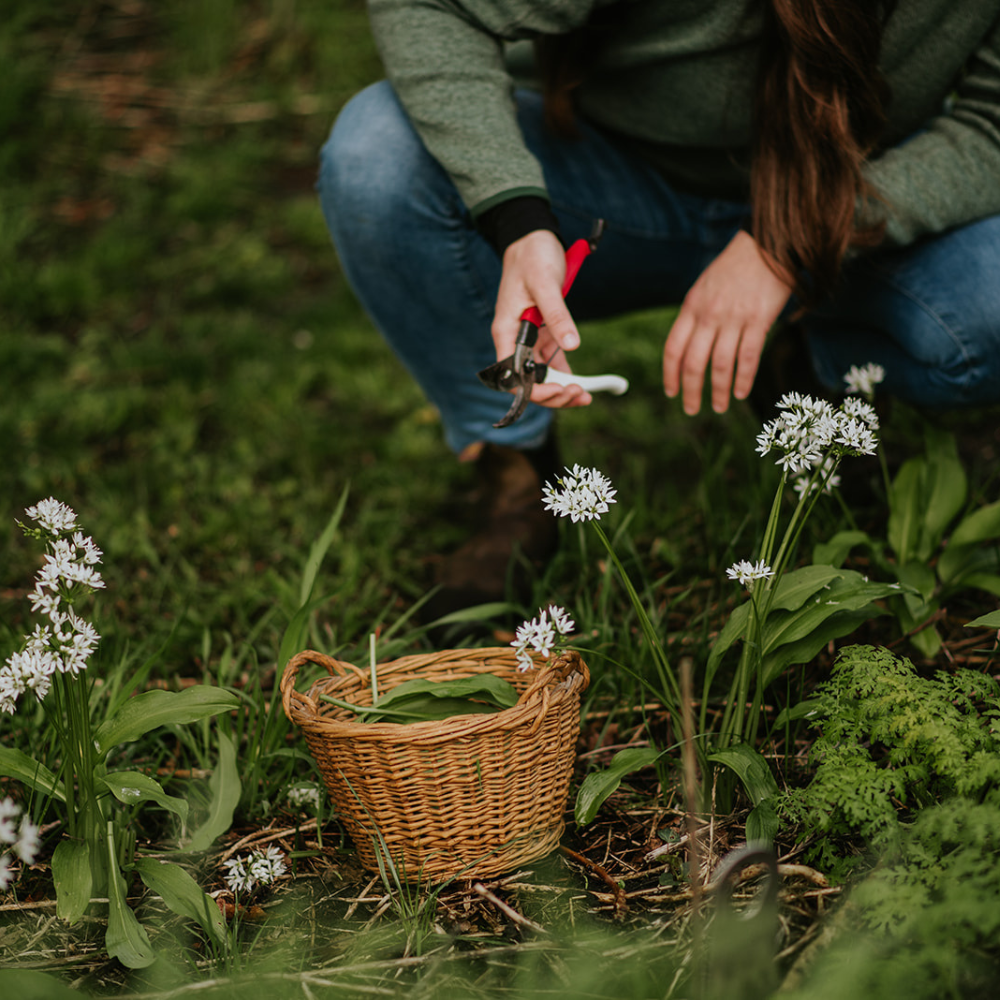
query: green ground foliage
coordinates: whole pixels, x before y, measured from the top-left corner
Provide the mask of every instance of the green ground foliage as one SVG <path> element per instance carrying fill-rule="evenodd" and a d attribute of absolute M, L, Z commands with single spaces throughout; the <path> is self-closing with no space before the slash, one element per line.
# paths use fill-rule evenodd
<path fill-rule="evenodd" d="M 626 776 L 587 830 L 571 828 L 566 841 L 586 862 L 554 856 L 487 890 L 514 909 L 516 920 L 466 884 L 408 887 L 362 873 L 328 803 L 302 811 L 287 796 L 317 776 L 275 693 L 280 669 L 291 653 L 308 646 L 364 666 L 373 632 L 381 659 L 434 648 L 417 612 L 435 557 L 461 540 L 473 509 L 470 474 L 444 448 L 439 421 L 366 319 L 342 276 L 314 194 L 317 155 L 340 106 L 381 72 L 361 0 L 9 0 L 0 24 L 0 660 L 12 654 L 35 621 L 28 608 L 39 552 L 14 523 L 27 506 L 51 495 L 72 506 L 103 552 L 104 589 L 90 605 L 102 641 L 87 671 L 93 729 L 135 691 L 217 684 L 236 694 L 242 707 L 222 720 L 163 726 L 113 752 L 108 767 L 153 775 L 189 806 L 190 834 L 227 799 L 233 828 L 205 851 L 175 853 L 186 832 L 173 812 L 121 803 L 121 819 L 143 858 L 171 857 L 207 892 L 222 890 L 221 852 L 264 845 L 275 830 L 295 874 L 228 916 L 222 942 L 136 878 L 124 887 L 158 957 L 132 973 L 106 956 L 102 903 L 71 928 L 56 916 L 49 860 L 61 835 L 56 804 L 0 777 L 0 797 L 16 796 L 44 826 L 41 860 L 0 899 L 0 967 L 0 987 L 17 996 L 290 996 L 533 997 L 764 997 L 781 981 L 794 997 L 987 997 L 998 980 L 996 669 L 993 633 L 968 634 L 965 623 L 997 606 L 985 590 L 932 593 L 941 653 L 922 658 L 890 614 L 864 624 L 837 665 L 830 649 L 781 676 L 766 696 L 767 723 L 789 710 L 759 746 L 782 789 L 776 850 L 786 863 L 781 901 L 758 922 L 734 924 L 711 893 L 696 913 L 689 888 L 677 721 L 665 718 L 642 683 L 654 666 L 639 620 L 602 549 L 581 525 L 564 524 L 561 552 L 535 579 L 531 601 L 496 612 L 467 643 L 507 643 L 512 627 L 552 600 L 570 609 L 591 674 L 576 785 L 623 747 L 668 747 L 656 768 Z M 746 405 L 689 420 L 661 393 L 660 358 L 671 310 L 586 326 L 580 370 L 621 372 L 633 389 L 559 420 L 563 457 L 606 472 L 619 492 L 607 529 L 673 664 L 690 657 L 698 680 L 714 640 L 743 596 L 726 578 L 725 567 L 752 554 L 764 531 L 779 472 L 753 452 L 760 421 Z M 846 529 L 885 539 L 887 494 L 878 465 L 857 459 L 841 468 L 852 522 L 835 502 L 818 504 L 793 563 Z M 997 500 L 997 414 L 934 420 L 955 435 L 968 484 L 957 519 Z M 38 757 L 58 772 L 58 753 L 41 708 L 24 698 L 16 716 L 0 718 L 3 748 Z M 704 871 L 743 842 L 749 802 L 736 795 L 734 813 L 704 822 Z M 882 430 L 892 472 L 924 445 L 921 417 L 897 407 Z M 839 545 L 838 565 L 874 573 L 861 545 Z M 750 878 L 733 897 L 742 914 L 756 883 Z M 237 748 L 232 768 L 221 768 L 221 747 Z M 996 542 L 977 542 L 996 566 Z M 743 969 L 741 984 L 718 971 Z"/>

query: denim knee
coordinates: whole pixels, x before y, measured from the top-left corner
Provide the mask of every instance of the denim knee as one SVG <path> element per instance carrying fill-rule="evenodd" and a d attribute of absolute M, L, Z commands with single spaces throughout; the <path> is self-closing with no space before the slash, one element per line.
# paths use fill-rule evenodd
<path fill-rule="evenodd" d="M 1000 217 L 993 216 L 899 250 L 873 256 L 853 267 L 837 300 L 822 308 L 805 322 L 817 374 L 830 387 L 843 386 L 841 377 L 851 364 L 878 363 L 886 369 L 885 390 L 915 404 L 932 408 L 1000 403 L 1000 291 L 995 276 L 1000 266 Z"/>
<path fill-rule="evenodd" d="M 398 213 L 410 207 L 414 197 L 414 178 L 427 169 L 430 158 L 387 81 L 370 86 L 353 97 L 342 109 L 321 152 L 318 189 L 324 214 L 336 242 L 348 238 L 381 237 L 398 217 Z"/>

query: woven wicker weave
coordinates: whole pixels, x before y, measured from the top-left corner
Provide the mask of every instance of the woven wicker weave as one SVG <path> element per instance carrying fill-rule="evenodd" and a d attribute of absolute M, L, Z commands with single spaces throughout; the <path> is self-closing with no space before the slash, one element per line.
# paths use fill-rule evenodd
<path fill-rule="evenodd" d="M 364 865 L 377 872 L 380 853 L 386 852 L 403 879 L 433 881 L 453 876 L 482 877 L 500 874 L 552 852 L 560 839 L 579 729 L 580 695 L 590 681 L 586 666 L 575 651 L 548 662 L 538 658 L 537 669 L 520 674 L 510 646 L 405 657 L 376 666 L 380 694 L 410 679 L 448 680 L 490 672 L 512 683 L 521 695 L 516 706 L 493 714 L 456 716 L 445 720 L 403 724 L 354 722 L 354 714 L 319 698 L 323 693 L 360 706 L 372 704 L 369 672 L 310 650 L 290 659 L 280 682 L 287 717 L 302 729 L 340 819 L 348 829 Z M 298 670 L 307 664 L 319 664 L 329 673 L 303 694 L 294 689 Z"/>

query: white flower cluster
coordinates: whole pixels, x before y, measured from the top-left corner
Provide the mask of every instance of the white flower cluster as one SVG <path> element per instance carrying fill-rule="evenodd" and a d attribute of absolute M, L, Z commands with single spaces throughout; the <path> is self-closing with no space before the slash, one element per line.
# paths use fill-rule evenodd
<path fill-rule="evenodd" d="M 22 810 L 8 797 L 0 802 L 0 848 L 3 852 L 0 856 L 0 892 L 6 891 L 12 880 L 12 875 L 9 867 L 13 859 L 6 849 L 11 848 L 24 865 L 29 865 L 33 863 L 40 846 L 39 828 L 33 824 L 27 816 L 22 817 L 19 826 L 15 823 Z"/>
<path fill-rule="evenodd" d="M 792 475 L 809 473 L 831 456 L 837 459 L 844 455 L 873 455 L 877 446 L 878 417 L 870 404 L 856 397 L 848 397 L 838 409 L 828 402 L 794 392 L 784 394 L 778 404 L 780 415 L 765 425 L 757 440 L 757 451 L 762 457 L 775 449 L 781 453 L 776 463 Z"/>
<path fill-rule="evenodd" d="M 869 363 L 861 367 L 852 366 L 844 377 L 844 381 L 847 387 L 847 392 L 861 394 L 870 399 L 874 396 L 875 386 L 881 383 L 885 377 L 885 370 L 881 365 Z"/>
<path fill-rule="evenodd" d="M 253 892 L 256 888 L 270 885 L 286 872 L 287 866 L 282 852 L 272 844 L 265 849 L 255 849 L 248 856 L 231 858 L 222 865 L 228 869 L 225 880 L 230 889 L 235 893 L 247 895 Z"/>
<path fill-rule="evenodd" d="M 533 667 L 532 650 L 547 658 L 564 637 L 569 636 L 575 627 L 575 623 L 564 609 L 551 604 L 547 609 L 541 610 L 539 616 L 518 626 L 515 639 L 511 643 L 515 650 L 519 671 L 523 672 Z"/>
<path fill-rule="evenodd" d="M 727 575 L 730 580 L 737 580 L 744 588 L 750 588 L 755 580 L 771 578 L 775 573 L 763 560 L 753 563 L 747 560 L 742 560 L 733 564 L 727 571 Z"/>
<path fill-rule="evenodd" d="M 42 700 L 50 689 L 53 675 L 58 672 L 77 674 L 84 669 L 100 638 L 94 627 L 76 614 L 70 602 L 85 594 L 104 587 L 104 582 L 95 566 L 100 563 L 102 552 L 91 539 L 76 529 L 76 514 L 64 504 L 50 498 L 26 509 L 26 514 L 39 525 L 39 529 L 26 529 L 29 534 L 47 538 L 49 550 L 30 595 L 32 611 L 41 612 L 48 620 L 48 624 L 37 626 L 20 651 L 11 655 L 0 670 L 0 711 L 13 714 L 18 696 L 29 690 Z"/>
<path fill-rule="evenodd" d="M 570 517 L 573 522 L 595 520 L 608 511 L 610 504 L 617 502 L 614 498 L 616 491 L 611 485 L 610 480 L 597 470 L 574 465 L 572 469 L 566 468 L 567 474 L 556 479 L 557 487 L 546 483 L 543 489 L 546 510 L 550 510 L 563 517 Z"/>
<path fill-rule="evenodd" d="M 310 783 L 294 786 L 288 790 L 287 797 L 288 803 L 294 809 L 301 810 L 308 807 L 316 811 L 320 810 L 321 800 L 320 788 L 315 784 Z"/>

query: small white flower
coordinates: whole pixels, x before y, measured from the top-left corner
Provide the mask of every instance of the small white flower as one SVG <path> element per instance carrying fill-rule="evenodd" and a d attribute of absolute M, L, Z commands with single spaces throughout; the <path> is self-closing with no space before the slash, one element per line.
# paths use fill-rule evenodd
<path fill-rule="evenodd" d="M 266 850 L 256 849 L 245 857 L 229 859 L 223 866 L 229 870 L 224 877 L 232 892 L 249 894 L 259 886 L 266 886 L 271 884 L 287 870 L 283 854 L 271 844 Z"/>
<path fill-rule="evenodd" d="M 0 802 L 0 843 L 11 845 L 17 842 L 17 830 L 15 822 L 20 813 L 20 807 L 8 796 Z"/>
<path fill-rule="evenodd" d="M 320 788 L 314 784 L 294 786 L 288 790 L 287 799 L 293 809 L 302 809 L 309 807 L 319 811 L 321 803 Z"/>
<path fill-rule="evenodd" d="M 751 587 L 754 581 L 774 576 L 774 572 L 763 560 L 753 563 L 747 560 L 740 560 L 727 570 L 727 575 L 730 580 L 737 580 L 745 588 Z"/>
<path fill-rule="evenodd" d="M 223 867 L 229 869 L 224 877 L 227 884 L 234 893 L 251 893 L 256 885 L 249 872 L 245 858 L 232 858 L 223 864 Z"/>
<path fill-rule="evenodd" d="M 575 623 L 564 609 L 551 604 L 547 609 L 541 610 L 537 618 L 523 623 L 517 628 L 514 640 L 509 644 L 514 648 L 519 670 L 523 672 L 533 667 L 534 663 L 531 653 L 532 650 L 547 659 L 561 639 L 572 633 Z"/>
<path fill-rule="evenodd" d="M 12 860 L 10 854 L 5 853 L 0 856 L 0 892 L 5 892 L 12 881 L 12 874 L 9 867 Z"/>
<path fill-rule="evenodd" d="M 857 396 L 846 396 L 841 405 L 843 412 L 849 416 L 863 421 L 873 430 L 879 430 L 879 419 L 873 406 L 865 400 Z"/>
<path fill-rule="evenodd" d="M 33 863 L 40 847 L 39 827 L 32 823 L 28 817 L 24 815 L 20 825 L 19 838 L 15 848 L 23 864 L 29 865 Z"/>
<path fill-rule="evenodd" d="M 66 505 L 50 497 L 33 506 L 26 508 L 25 512 L 29 518 L 36 521 L 42 528 L 53 534 L 60 534 L 73 530 L 76 525 L 76 513 Z"/>
<path fill-rule="evenodd" d="M 873 396 L 876 386 L 884 380 L 885 374 L 884 368 L 877 364 L 869 363 L 861 367 L 854 366 L 843 376 L 846 384 L 848 393 L 857 393 L 869 397 Z"/>
<path fill-rule="evenodd" d="M 287 868 L 284 856 L 277 847 L 270 845 L 263 851 L 254 852 L 250 860 L 250 873 L 259 885 L 270 885 L 286 872 Z"/>
<path fill-rule="evenodd" d="M 617 502 L 614 498 L 615 490 L 608 479 L 596 469 L 587 469 L 575 464 L 572 469 L 566 468 L 566 475 L 556 478 L 557 487 L 546 483 L 543 489 L 546 510 L 551 510 L 559 516 L 570 517 L 573 522 L 595 520 L 608 510 L 611 503 Z"/>
<path fill-rule="evenodd" d="M 835 441 L 858 454 L 873 455 L 877 447 L 877 438 L 868 424 L 858 419 L 845 416 Z"/>
<path fill-rule="evenodd" d="M 14 822 L 21 813 L 21 808 L 8 797 L 0 803 L 0 844 L 14 848 L 14 852 L 25 866 L 33 863 L 40 847 L 39 828 L 32 823 L 27 815 L 22 816 L 19 828 L 14 826 Z M 6 851 L 0 857 L 0 892 L 6 891 L 13 878 L 10 866 L 15 858 Z"/>

